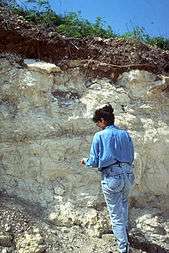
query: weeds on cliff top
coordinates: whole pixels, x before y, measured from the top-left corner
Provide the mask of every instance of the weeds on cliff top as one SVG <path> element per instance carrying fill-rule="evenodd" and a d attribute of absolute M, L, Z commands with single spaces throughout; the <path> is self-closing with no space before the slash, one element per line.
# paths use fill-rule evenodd
<path fill-rule="evenodd" d="M 106 29 L 105 26 L 105 24 L 102 18 L 101 17 L 97 17 L 94 23 L 89 22 L 88 20 L 84 19 L 81 18 L 80 13 L 70 12 L 72 13 L 68 13 L 63 19 L 63 23 L 58 26 L 57 28 L 57 32 L 66 36 L 71 37 L 80 38 L 89 37 L 93 37 L 110 38 L 115 37 L 115 35 L 112 30 L 110 26 L 109 25 Z"/>
<path fill-rule="evenodd" d="M 169 39 L 165 38 L 161 36 L 153 37 L 148 34 L 143 27 L 135 26 L 132 31 L 124 33 L 121 37 L 125 39 L 134 39 L 144 43 L 149 44 L 149 45 L 158 47 L 164 50 L 169 50 Z"/>
<path fill-rule="evenodd" d="M 164 50 L 169 50 L 169 39 L 161 36 L 153 37 L 146 33 L 144 28 L 138 26 L 134 27 L 132 31 L 127 32 L 122 35 L 115 34 L 110 26 L 105 27 L 105 22 L 101 17 L 97 17 L 94 23 L 89 22 L 88 20 L 84 19 L 80 16 L 80 12 L 78 13 L 73 12 L 65 14 L 64 16 L 56 14 L 51 8 L 47 0 L 26 0 L 30 3 L 35 4 L 36 8 L 35 7 L 32 9 L 22 8 L 16 5 L 11 5 L 10 9 L 11 8 L 14 13 L 22 16 L 28 21 L 32 22 L 37 25 L 38 24 L 42 25 L 46 28 L 51 28 L 60 34 L 68 37 L 81 38 L 90 37 L 113 38 L 133 39 L 144 43 L 153 46 L 158 47 Z"/>
<path fill-rule="evenodd" d="M 84 19 L 80 16 L 80 11 L 79 13 L 71 12 L 65 15 L 66 16 L 58 15 L 50 9 L 44 10 L 46 11 L 41 12 L 34 10 L 26 10 L 22 8 L 15 6 L 11 8 L 14 13 L 24 17 L 24 19 L 37 25 L 38 24 L 43 25 L 47 28 L 51 27 L 56 30 L 56 32 L 60 33 L 62 35 L 69 37 L 80 38 L 89 37 L 93 37 L 110 38 L 115 37 L 115 35 L 112 30 L 110 26 L 106 27 L 104 22 L 102 18 L 101 17 L 97 17 L 95 22 L 93 23 L 89 22 L 88 20 Z"/>

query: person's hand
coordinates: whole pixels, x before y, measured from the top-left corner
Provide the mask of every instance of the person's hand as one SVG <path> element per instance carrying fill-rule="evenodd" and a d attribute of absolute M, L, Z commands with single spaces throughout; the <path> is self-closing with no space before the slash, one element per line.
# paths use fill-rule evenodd
<path fill-rule="evenodd" d="M 85 163 L 83 159 L 80 161 L 80 165 L 84 165 Z"/>

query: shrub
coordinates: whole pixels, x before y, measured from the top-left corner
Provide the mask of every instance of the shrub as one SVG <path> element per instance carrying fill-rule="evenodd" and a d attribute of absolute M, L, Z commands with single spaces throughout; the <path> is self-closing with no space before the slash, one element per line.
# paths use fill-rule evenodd
<path fill-rule="evenodd" d="M 43 12 L 38 12 L 34 10 L 25 10 L 22 8 L 18 7 L 14 6 L 16 7 L 12 7 L 12 9 L 14 13 L 24 17 L 25 20 L 32 22 L 36 24 L 46 25 L 45 26 L 47 27 L 60 25 L 62 22 L 62 18 L 58 15 L 57 15 L 51 10 L 50 9 Z"/>
<path fill-rule="evenodd" d="M 68 14 L 63 18 L 63 22 L 57 29 L 57 31 L 62 34 L 69 37 L 83 38 L 84 37 L 98 37 L 107 38 L 114 37 L 115 35 L 112 30 L 110 26 L 109 25 L 106 29 L 104 26 L 104 23 L 102 19 L 103 18 L 97 17 L 95 23 L 91 23 L 87 20 L 86 19 L 82 19 L 79 14 L 73 12 Z"/>
<path fill-rule="evenodd" d="M 137 26 L 135 27 L 134 27 L 132 31 L 127 32 L 122 35 L 122 37 L 126 39 L 130 38 L 135 39 L 140 41 L 145 42 L 147 41 L 148 35 L 145 31 L 146 30 L 142 27 Z"/>
<path fill-rule="evenodd" d="M 135 39 L 144 43 L 154 46 L 158 47 L 164 50 L 169 50 L 169 39 L 163 37 L 157 36 L 158 37 L 153 37 L 146 33 L 144 28 L 136 26 L 131 32 L 128 32 L 121 36 L 126 39 L 129 38 Z"/>
<path fill-rule="evenodd" d="M 164 50 L 169 50 L 169 39 L 162 37 L 149 37 L 147 43 L 153 46 L 154 46 L 158 47 Z"/>

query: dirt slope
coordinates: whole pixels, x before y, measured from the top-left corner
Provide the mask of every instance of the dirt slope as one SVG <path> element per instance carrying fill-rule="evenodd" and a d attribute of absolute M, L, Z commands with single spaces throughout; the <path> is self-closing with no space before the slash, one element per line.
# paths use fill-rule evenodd
<path fill-rule="evenodd" d="M 0 7 L 0 53 L 12 53 L 22 56 L 20 57 L 37 58 L 50 62 L 55 63 L 63 68 L 72 66 L 72 60 L 76 60 L 76 64 L 80 66 L 82 69 L 89 70 L 90 74 L 95 76 L 108 77 L 114 79 L 116 79 L 120 73 L 133 69 L 143 69 L 159 74 L 169 74 L 169 52 L 156 48 L 154 48 L 139 42 L 131 40 L 117 39 L 112 39 L 90 38 L 80 39 L 66 38 L 57 34 L 53 29 L 47 29 L 30 23 L 24 20 L 23 17 L 15 15 L 10 11 L 4 7 Z"/>

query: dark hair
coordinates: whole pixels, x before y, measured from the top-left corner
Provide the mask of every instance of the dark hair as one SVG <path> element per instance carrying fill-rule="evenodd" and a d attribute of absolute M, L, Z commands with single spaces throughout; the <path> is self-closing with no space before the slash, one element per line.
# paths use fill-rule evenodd
<path fill-rule="evenodd" d="M 107 123 L 107 125 L 111 125 L 114 124 L 115 117 L 114 114 L 114 110 L 111 105 L 111 104 L 108 103 L 108 104 L 103 107 L 96 110 L 93 117 L 93 120 L 95 123 L 102 120 L 100 119 L 103 118 Z"/>

